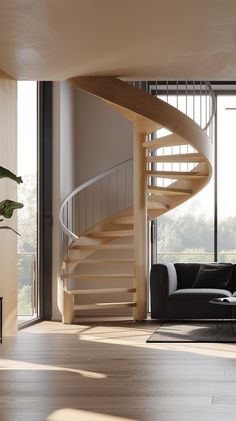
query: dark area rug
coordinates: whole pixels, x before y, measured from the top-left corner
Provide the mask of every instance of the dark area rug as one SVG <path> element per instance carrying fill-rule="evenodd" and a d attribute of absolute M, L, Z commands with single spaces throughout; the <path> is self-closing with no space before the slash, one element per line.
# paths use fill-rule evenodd
<path fill-rule="evenodd" d="M 236 322 L 232 323 L 229 321 L 225 322 L 220 322 L 218 327 L 216 322 L 174 322 L 164 322 L 151 336 L 146 342 L 149 343 L 154 343 L 163 342 L 167 343 L 188 342 L 197 342 L 230 343 L 236 343 Z"/>

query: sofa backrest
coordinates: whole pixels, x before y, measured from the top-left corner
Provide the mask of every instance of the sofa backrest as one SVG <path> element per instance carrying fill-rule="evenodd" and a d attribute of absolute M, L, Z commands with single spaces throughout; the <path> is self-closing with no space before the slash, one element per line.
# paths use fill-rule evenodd
<path fill-rule="evenodd" d="M 233 268 L 233 269 L 230 281 L 228 288 L 232 293 L 236 291 L 236 266 L 234 263 Z"/>
<path fill-rule="evenodd" d="M 179 289 L 192 288 L 194 282 L 197 276 L 201 263 L 175 263 L 175 266 L 177 274 L 177 288 Z M 232 292 L 232 293 L 236 291 L 236 266 L 234 263 L 228 290 Z"/>
<path fill-rule="evenodd" d="M 196 278 L 201 264 L 199 263 L 176 263 L 175 266 L 177 274 L 177 289 L 193 288 L 192 287 L 194 282 Z"/>

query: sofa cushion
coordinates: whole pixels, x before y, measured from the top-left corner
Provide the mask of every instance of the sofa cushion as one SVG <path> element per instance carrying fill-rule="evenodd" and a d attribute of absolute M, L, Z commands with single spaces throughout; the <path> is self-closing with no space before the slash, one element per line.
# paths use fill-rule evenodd
<path fill-rule="evenodd" d="M 217 264 L 203 264 L 201 265 L 197 276 L 192 288 L 205 288 L 228 289 L 228 288 L 233 268 L 232 264 L 215 263 Z"/>
<path fill-rule="evenodd" d="M 194 283 L 200 268 L 200 263 L 175 263 L 175 267 L 177 275 L 177 280 L 178 284 L 177 289 L 180 289 L 191 288 Z"/>
<path fill-rule="evenodd" d="M 187 289 L 182 289 L 174 291 L 173 293 L 169 295 L 169 300 L 182 300 L 184 303 L 187 299 L 192 300 L 194 300 L 199 298 L 204 297 L 204 299 L 209 298 L 209 300 L 216 297 L 228 297 L 233 295 L 230 291 L 222 289 L 204 288 L 189 288 Z"/>
<path fill-rule="evenodd" d="M 169 295 L 168 302 L 168 318 L 173 319 L 173 318 L 182 319 L 214 319 L 218 317 L 230 318 L 230 308 L 227 306 L 220 306 L 220 309 L 215 305 L 210 304 L 209 301 L 214 298 L 221 297 L 227 297 L 232 296 L 231 292 L 227 290 L 219 289 L 201 288 L 197 289 L 189 288 L 185 289 L 177 290 Z"/>

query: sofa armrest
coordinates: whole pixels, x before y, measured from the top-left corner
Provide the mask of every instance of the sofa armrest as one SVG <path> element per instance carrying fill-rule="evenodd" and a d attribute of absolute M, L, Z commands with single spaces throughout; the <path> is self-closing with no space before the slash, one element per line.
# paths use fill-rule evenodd
<path fill-rule="evenodd" d="M 167 308 L 168 300 L 168 296 L 172 293 L 177 289 L 177 276 L 175 267 L 173 263 L 168 263 L 164 264 L 158 264 L 152 265 L 150 276 L 151 303 L 151 318 L 168 318 L 168 306 Z"/>

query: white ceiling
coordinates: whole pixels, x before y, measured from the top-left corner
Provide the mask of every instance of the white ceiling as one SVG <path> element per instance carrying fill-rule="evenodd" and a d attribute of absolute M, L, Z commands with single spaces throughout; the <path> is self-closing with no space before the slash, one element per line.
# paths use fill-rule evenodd
<path fill-rule="evenodd" d="M 0 0 L 0 68 L 17 79 L 48 80 L 63 80 L 71 76 L 92 74 L 121 76 L 125 78 L 169 80 L 236 80 L 236 0 L 230 0 L 28 0 Z"/>

